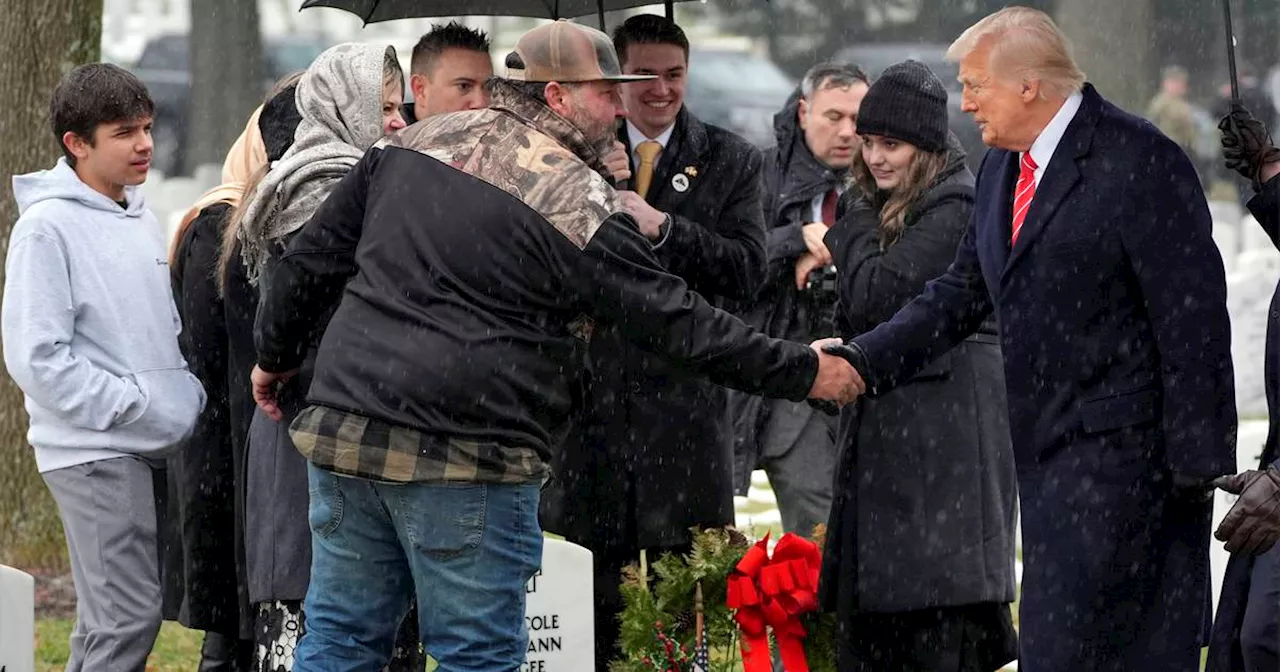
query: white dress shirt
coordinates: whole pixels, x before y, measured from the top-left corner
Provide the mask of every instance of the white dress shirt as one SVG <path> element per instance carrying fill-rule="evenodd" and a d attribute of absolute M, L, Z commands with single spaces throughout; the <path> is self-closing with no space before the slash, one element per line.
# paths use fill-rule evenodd
<path fill-rule="evenodd" d="M 1035 183 L 1038 188 L 1048 166 L 1069 125 L 1076 115 L 1081 105 L 1083 98 L 1081 93 L 1074 93 L 1066 99 L 1058 111 L 1034 142 L 1030 149 L 1031 158 L 1037 166 L 1034 172 Z M 1021 162 L 1021 152 L 1018 158 Z"/>
<path fill-rule="evenodd" d="M 647 140 L 653 140 L 659 143 L 664 151 L 669 142 L 674 129 L 674 122 L 669 126 L 657 137 L 653 138 L 649 138 L 641 131 L 628 119 L 625 123 L 629 142 L 631 149 L 631 155 L 632 165 L 638 167 L 640 163 L 640 159 L 635 149 L 639 144 Z M 655 159 L 655 169 L 657 160 Z"/>
<path fill-rule="evenodd" d="M 829 192 L 825 191 L 815 196 L 811 203 L 811 218 L 808 223 L 823 223 L 823 216 L 822 207 L 826 196 Z M 844 192 L 846 187 L 844 182 L 840 182 L 836 186 L 837 200 Z"/>

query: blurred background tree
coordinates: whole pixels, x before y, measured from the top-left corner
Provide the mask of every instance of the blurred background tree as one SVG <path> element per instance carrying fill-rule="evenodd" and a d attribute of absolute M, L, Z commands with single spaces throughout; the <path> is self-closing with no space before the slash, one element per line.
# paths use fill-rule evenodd
<path fill-rule="evenodd" d="M 11 176 L 51 167 L 61 153 L 50 128 L 49 96 L 62 75 L 77 65 L 97 60 L 100 54 L 103 0 L 46 0 L 42 2 L 11 2 L 0 15 L 0 90 L 5 91 L 6 104 L 0 107 L 0 226 L 0 251 L 7 250 L 9 235 L 18 215 L 11 188 Z M 65 545 L 57 509 L 34 464 L 33 453 L 26 441 L 27 419 L 21 392 L 7 375 L 0 377 L 0 563 L 24 567 L 60 571 L 66 567 Z"/>

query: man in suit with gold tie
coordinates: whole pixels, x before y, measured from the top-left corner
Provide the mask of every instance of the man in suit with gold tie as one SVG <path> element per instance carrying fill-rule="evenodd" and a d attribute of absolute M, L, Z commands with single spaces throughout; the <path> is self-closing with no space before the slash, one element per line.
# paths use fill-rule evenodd
<path fill-rule="evenodd" d="M 543 497 L 543 527 L 591 549 L 596 557 L 596 659 L 600 671 L 617 655 L 620 571 L 644 550 L 653 560 L 663 551 L 686 551 L 690 542 L 689 528 L 722 526 L 733 523 L 732 436 L 725 389 L 687 374 L 682 369 L 626 343 L 622 336 L 628 324 L 598 325 L 589 345 L 590 368 L 581 409 L 555 465 L 556 480 Z M 719 307 L 733 309 L 735 301 L 752 297 L 763 279 L 765 234 L 759 197 L 760 153 L 740 136 L 702 122 L 682 106 L 690 43 L 673 21 L 657 15 L 636 15 L 617 28 L 612 37 L 625 73 L 655 75 L 657 79 L 631 84 L 622 93 L 628 117 L 617 134 L 631 165 L 630 191 L 619 185 L 625 211 L 633 216 L 666 268 Z"/>

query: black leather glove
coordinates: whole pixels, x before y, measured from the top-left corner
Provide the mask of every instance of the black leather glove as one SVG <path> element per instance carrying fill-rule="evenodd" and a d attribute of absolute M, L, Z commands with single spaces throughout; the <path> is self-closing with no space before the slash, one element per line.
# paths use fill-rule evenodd
<path fill-rule="evenodd" d="M 1234 475 L 1220 477 L 1213 482 L 1216 487 L 1241 496 L 1225 517 L 1215 532 L 1215 538 L 1225 542 L 1227 552 L 1255 555 L 1268 551 L 1280 537 L 1280 471 L 1274 465 L 1263 471 L 1248 471 Z"/>
<path fill-rule="evenodd" d="M 868 363 L 865 354 L 860 347 L 851 341 L 841 344 L 826 345 L 822 347 L 823 352 L 831 355 L 840 356 L 850 363 L 865 383 L 867 379 Z M 840 415 L 840 407 L 834 402 L 826 400 L 809 399 L 808 403 L 814 408 L 832 416 Z"/>
<path fill-rule="evenodd" d="M 1255 191 L 1261 188 L 1260 175 L 1263 165 L 1280 159 L 1280 149 L 1275 146 L 1266 127 L 1249 113 L 1239 102 L 1233 102 L 1229 113 L 1220 120 L 1218 127 L 1222 132 L 1221 144 L 1223 148 L 1224 162 L 1228 168 L 1240 174 L 1251 181 Z"/>

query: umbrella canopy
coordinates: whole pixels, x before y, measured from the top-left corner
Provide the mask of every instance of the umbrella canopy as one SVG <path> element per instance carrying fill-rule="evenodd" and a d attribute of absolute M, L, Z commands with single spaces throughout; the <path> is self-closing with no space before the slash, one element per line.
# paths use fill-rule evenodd
<path fill-rule="evenodd" d="M 330 7 L 344 10 L 359 16 L 367 23 L 413 18 L 468 15 L 515 16 L 552 19 L 569 18 L 597 14 L 603 24 L 604 12 L 638 7 L 657 3 L 652 0 L 306 0 L 302 5 L 303 9 L 314 7 Z M 667 16 L 672 17 L 674 0 L 664 0 Z"/>

